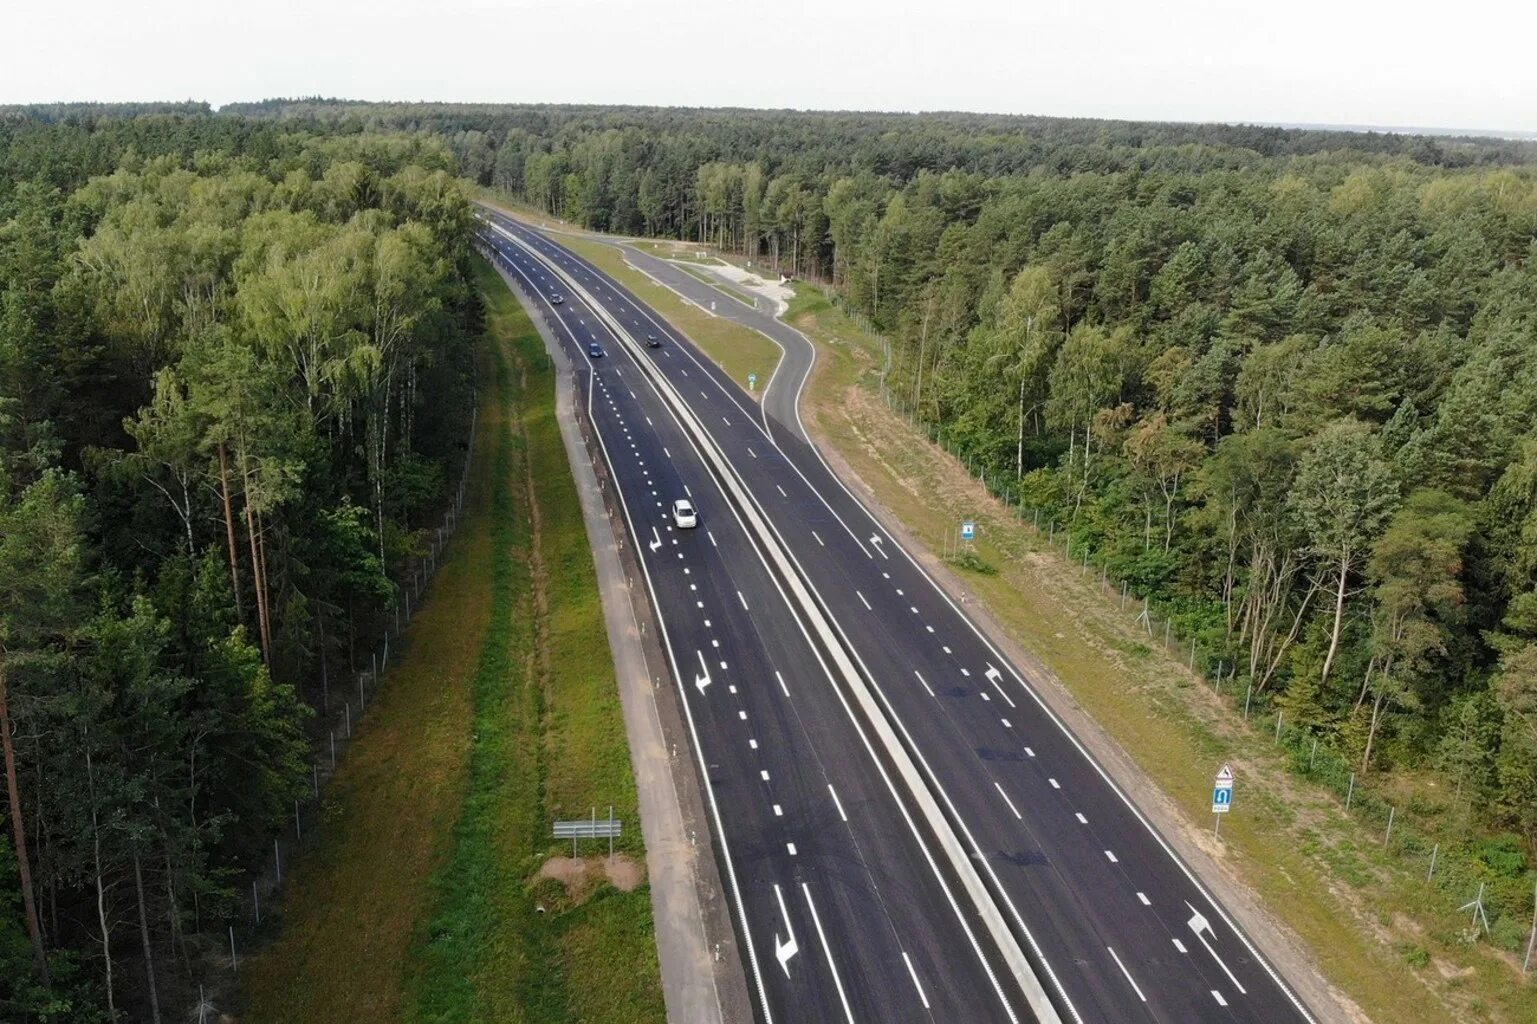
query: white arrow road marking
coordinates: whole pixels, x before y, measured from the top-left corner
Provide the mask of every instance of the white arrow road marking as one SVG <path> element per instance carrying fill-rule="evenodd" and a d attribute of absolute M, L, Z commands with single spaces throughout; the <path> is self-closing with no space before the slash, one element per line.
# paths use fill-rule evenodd
<path fill-rule="evenodd" d="M 654 553 L 660 549 L 663 545 L 656 527 L 653 527 L 654 540 L 648 543 L 649 549 Z"/>
<path fill-rule="evenodd" d="M 712 681 L 710 677 L 706 663 L 701 652 L 695 650 L 700 662 L 702 675 L 696 675 L 695 685 L 701 694 L 703 694 Z"/>
<path fill-rule="evenodd" d="M 781 942 L 777 930 L 774 936 L 775 944 L 775 955 L 788 979 L 790 975 L 788 963 L 798 952 L 798 945 L 795 939 L 779 885 L 775 883 L 774 890 L 788 937 L 787 941 Z"/>
<path fill-rule="evenodd" d="M 889 559 L 889 557 L 882 546 L 882 538 L 876 535 L 873 535 L 869 538 L 871 543 L 883 558 Z"/>
<path fill-rule="evenodd" d="M 1205 935 L 1209 931 L 1215 939 L 1215 933 L 1208 920 L 1187 901 L 1185 901 L 1188 908 L 1192 910 L 1192 917 L 1186 922 L 1202 944 L 1241 994 L 1247 994 L 1246 990 L 1228 967 L 1215 952 L 1211 944 L 1207 942 Z"/>
<path fill-rule="evenodd" d="M 1000 671 L 993 664 L 988 664 L 987 668 L 984 674 L 999 694 L 1008 704 L 1012 708 L 1017 706 L 1000 684 L 1002 676 Z"/>

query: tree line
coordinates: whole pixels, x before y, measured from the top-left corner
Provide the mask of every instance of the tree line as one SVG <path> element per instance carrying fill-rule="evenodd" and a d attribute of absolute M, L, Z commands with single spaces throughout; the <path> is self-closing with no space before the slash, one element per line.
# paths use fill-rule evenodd
<path fill-rule="evenodd" d="M 91 107 L 0 112 L 0 726 L 6 781 L 0 816 L 0 1019 L 11 1021 L 157 1020 L 183 1013 L 204 958 L 220 948 L 222 924 L 312 780 L 315 720 L 326 682 L 357 671 L 395 608 L 391 571 L 421 549 L 464 451 L 481 308 L 469 281 L 469 212 L 448 146 L 423 136 L 339 133 L 215 116 L 202 110 Z"/>
<path fill-rule="evenodd" d="M 1537 843 L 1537 237 L 1537 149 L 1527 142 L 1214 125 L 1165 125 L 963 114 L 913 115 L 602 107 L 354 104 L 314 99 L 248 105 L 245 116 L 363 131 L 390 128 L 435 134 L 452 146 L 464 174 L 541 209 L 598 229 L 699 240 L 824 281 L 893 340 L 889 385 L 894 402 L 984 473 L 992 488 L 1049 516 L 1209 650 L 1214 664 L 1369 773 L 1395 767 L 1433 771 L 1446 783 L 1440 806 Z"/>

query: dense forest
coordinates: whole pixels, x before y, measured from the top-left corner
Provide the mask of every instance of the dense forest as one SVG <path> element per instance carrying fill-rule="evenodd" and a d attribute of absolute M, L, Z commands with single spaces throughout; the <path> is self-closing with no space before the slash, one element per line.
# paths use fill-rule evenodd
<path fill-rule="evenodd" d="M 961 114 L 910 115 L 526 106 L 374 105 L 307 100 L 246 105 L 246 117 L 435 133 L 449 142 L 465 174 L 545 210 L 596 228 L 698 239 L 824 281 L 893 340 L 892 399 L 974 465 L 998 492 L 1045 511 L 1255 691 L 1367 773 L 1412 765 L 1442 773 L 1461 808 L 1537 843 L 1537 148 L 1530 143 L 1210 125 L 1164 125 Z"/>
<path fill-rule="evenodd" d="M 199 956 L 201 928 L 217 921 L 306 777 L 318 682 L 369 647 L 394 599 L 389 570 L 410 554 L 463 437 L 469 337 L 481 314 L 466 286 L 465 207 L 454 174 L 594 228 L 701 240 L 821 281 L 892 340 L 891 401 L 977 467 L 997 493 L 1042 510 L 1259 695 L 1361 772 L 1436 772 L 1463 814 L 1537 842 L 1537 147 L 1513 141 L 1017 117 L 539 106 L 379 105 L 303 100 L 242 104 L 0 109 L 0 710 L 9 766 L 0 851 L 0 1019 L 85 1021 L 145 1017 Z"/>
<path fill-rule="evenodd" d="M 483 314 L 468 281 L 468 210 L 449 149 L 435 138 L 334 133 L 216 116 L 193 105 L 0 110 L 0 726 L 6 774 L 0 833 L 0 1020 L 20 1022 L 182 1019 L 196 994 L 204 958 L 229 948 L 222 934 L 232 908 L 312 784 L 323 685 L 365 661 L 397 599 L 391 573 L 423 545 L 463 457 L 473 381 L 470 346 Z"/>

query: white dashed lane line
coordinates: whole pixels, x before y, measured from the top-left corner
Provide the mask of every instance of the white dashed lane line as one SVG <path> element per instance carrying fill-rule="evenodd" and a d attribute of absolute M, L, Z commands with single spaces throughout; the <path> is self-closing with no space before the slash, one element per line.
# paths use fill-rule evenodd
<path fill-rule="evenodd" d="M 1022 816 L 999 783 L 995 782 L 995 787 L 1017 820 L 1022 820 Z"/>
<path fill-rule="evenodd" d="M 832 784 L 828 783 L 828 788 L 834 804 L 842 821 L 846 823 L 848 820 L 840 801 Z"/>

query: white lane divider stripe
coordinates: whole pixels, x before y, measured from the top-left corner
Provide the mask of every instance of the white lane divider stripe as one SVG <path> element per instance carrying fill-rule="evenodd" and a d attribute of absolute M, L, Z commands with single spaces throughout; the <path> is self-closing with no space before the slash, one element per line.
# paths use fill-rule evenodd
<path fill-rule="evenodd" d="M 834 788 L 832 784 L 828 784 L 828 789 L 834 804 L 842 821 L 846 823 L 848 819 Z"/>
<path fill-rule="evenodd" d="M 873 610 L 872 606 L 860 591 L 856 590 L 856 594 L 864 605 L 867 611 Z"/>
<path fill-rule="evenodd" d="M 930 1006 L 908 953 L 904 950 L 902 955 L 908 971 L 922 1003 L 923 1007 L 927 1010 Z"/>
<path fill-rule="evenodd" d="M 813 922 L 834 980 L 846 1019 L 850 1024 L 854 1024 L 854 1018 L 840 977 L 833 959 L 831 949 L 827 941 L 814 903 L 811 897 L 808 884 L 803 882 L 801 886 L 812 917 Z"/>
<path fill-rule="evenodd" d="M 750 611 L 745 597 L 739 589 L 736 593 L 745 611 Z"/>
<path fill-rule="evenodd" d="M 1146 1003 L 1147 999 L 1134 979 L 1112 947 L 1106 946 L 1107 950 L 1115 961 L 1117 965 L 1141 1001 Z"/>
<path fill-rule="evenodd" d="M 776 678 L 785 696 L 789 697 L 790 695 L 784 680 L 780 672 L 776 670 L 775 673 Z"/>
<path fill-rule="evenodd" d="M 1228 1005 L 1226 1000 L 1218 990 L 1211 990 L 1211 994 L 1220 1006 L 1225 1007 Z"/>
<path fill-rule="evenodd" d="M 1022 820 L 1022 816 L 999 783 L 995 781 L 995 787 L 1017 820 Z"/>
<path fill-rule="evenodd" d="M 935 696 L 934 692 L 932 689 L 920 673 L 915 670 L 915 675 L 931 697 Z"/>

